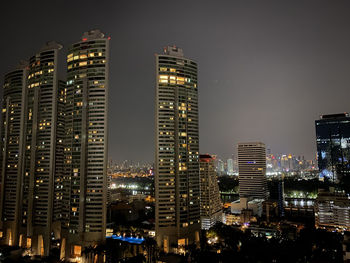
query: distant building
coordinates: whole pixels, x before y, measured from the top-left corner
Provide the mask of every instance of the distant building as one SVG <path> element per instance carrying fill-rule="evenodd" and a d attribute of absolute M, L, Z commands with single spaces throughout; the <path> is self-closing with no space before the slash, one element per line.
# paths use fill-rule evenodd
<path fill-rule="evenodd" d="M 268 195 L 267 183 L 266 178 L 266 155 L 265 144 L 258 142 L 250 142 L 246 143 L 239 143 L 237 147 L 238 151 L 239 180 L 239 194 L 240 198 L 245 197 L 255 199 L 267 199 Z"/>
<path fill-rule="evenodd" d="M 110 205 L 112 201 L 111 196 L 111 191 L 112 181 L 112 177 L 109 173 L 107 176 L 107 199 L 106 197 L 107 201 L 107 205 Z"/>
<path fill-rule="evenodd" d="M 224 162 L 220 159 L 218 159 L 217 162 L 217 171 L 219 175 L 223 175 L 225 171 L 225 169 Z"/>
<path fill-rule="evenodd" d="M 271 217 L 272 218 L 275 218 L 276 216 L 280 216 L 279 211 L 278 204 L 277 202 L 270 199 L 266 201 L 265 200 L 262 204 L 263 208 L 263 216 L 265 216 L 266 220 L 266 222 L 270 222 Z"/>
<path fill-rule="evenodd" d="M 245 224 L 250 223 L 253 217 L 253 213 L 252 209 L 247 209 L 245 208 L 241 210 L 240 218 L 240 222 L 241 224 Z"/>
<path fill-rule="evenodd" d="M 276 180 L 274 180 L 269 183 L 271 183 L 270 192 L 270 200 L 276 201 L 277 202 L 278 210 L 278 215 L 280 216 L 284 216 L 284 183 L 283 178 L 279 178 Z"/>
<path fill-rule="evenodd" d="M 133 195 L 129 195 L 128 198 L 128 202 L 131 203 L 135 201 L 140 201 L 145 200 L 146 196 L 145 194 L 140 193 Z"/>
<path fill-rule="evenodd" d="M 227 174 L 229 175 L 233 175 L 234 170 L 233 159 L 228 159 L 227 162 Z"/>
<path fill-rule="evenodd" d="M 201 225 L 202 229 L 208 229 L 213 226 L 217 222 L 222 222 L 222 204 L 220 198 L 219 188 L 217 179 L 217 175 L 215 169 L 214 158 L 210 155 L 206 154 L 204 155 L 200 155 L 200 171 L 201 207 Z"/>
<path fill-rule="evenodd" d="M 250 210 L 252 211 L 252 215 L 261 217 L 263 210 L 263 204 L 264 200 L 262 199 L 251 199 L 243 197 L 239 200 L 235 201 L 231 203 L 231 213 L 234 214 L 238 214 L 242 213 L 243 210 Z"/>
<path fill-rule="evenodd" d="M 315 203 L 315 226 L 319 228 L 338 229 L 350 231 L 350 200 L 348 196 L 342 193 L 335 192 L 333 187 L 329 192 L 319 190 L 318 196 Z"/>
<path fill-rule="evenodd" d="M 156 147 L 155 170 L 155 187 L 156 209 L 155 215 L 156 223 L 156 234 L 158 246 L 165 252 L 177 252 L 187 245 L 199 241 L 200 221 L 200 185 L 199 160 L 198 101 L 197 72 L 197 63 L 185 57 L 182 50 L 174 46 L 167 46 L 162 54 L 156 54 Z"/>
<path fill-rule="evenodd" d="M 350 176 L 350 118 L 348 113 L 343 113 L 339 114 L 321 115 L 319 120 L 315 120 L 316 132 L 317 155 L 320 178 L 327 177 L 336 182 L 342 181 L 345 176 Z"/>
<path fill-rule="evenodd" d="M 225 223 L 227 225 L 239 225 L 241 221 L 240 216 L 241 218 L 240 214 L 225 213 L 223 218 L 224 222 L 222 223 Z"/>

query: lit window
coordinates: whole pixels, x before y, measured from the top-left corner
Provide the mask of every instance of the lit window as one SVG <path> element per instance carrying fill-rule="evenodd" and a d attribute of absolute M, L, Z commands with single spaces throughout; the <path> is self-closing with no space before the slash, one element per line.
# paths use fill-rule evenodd
<path fill-rule="evenodd" d="M 75 244 L 74 249 L 74 255 L 77 256 L 81 256 L 81 246 L 76 246 Z"/>

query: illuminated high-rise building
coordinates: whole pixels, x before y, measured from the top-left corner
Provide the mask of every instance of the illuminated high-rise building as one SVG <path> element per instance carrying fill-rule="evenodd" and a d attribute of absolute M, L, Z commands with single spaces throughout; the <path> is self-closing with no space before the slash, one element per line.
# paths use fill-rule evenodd
<path fill-rule="evenodd" d="M 31 243 L 32 249 L 34 254 L 45 255 L 49 255 L 50 246 L 52 237 L 60 238 L 60 228 L 62 193 L 63 165 L 64 157 L 63 153 L 64 149 L 63 143 L 64 133 L 64 117 L 65 83 L 58 79 L 59 53 L 63 46 L 54 42 L 47 42 L 38 53 L 30 58 L 26 93 L 27 101 L 25 111 L 25 149 L 23 159 L 23 172 L 23 184 L 21 226 L 23 235 L 27 237 L 27 243 Z"/>
<path fill-rule="evenodd" d="M 84 33 L 81 40 L 69 47 L 67 58 L 66 119 L 65 156 L 65 168 L 63 209 L 62 242 L 61 257 L 80 257 L 84 246 L 94 246 L 105 239 L 107 191 L 107 136 L 108 128 L 107 124 L 108 98 L 109 45 L 109 38 L 105 37 L 98 29 Z"/>
<path fill-rule="evenodd" d="M 315 121 L 316 133 L 317 155 L 320 178 L 326 177 L 337 182 L 344 182 L 345 180 L 350 181 L 350 116 L 346 113 L 340 113 L 342 114 L 321 115 L 320 119 Z"/>
<path fill-rule="evenodd" d="M 220 159 L 218 159 L 217 164 L 217 171 L 219 175 L 223 175 L 225 171 L 225 169 L 224 162 Z"/>
<path fill-rule="evenodd" d="M 22 196 L 21 188 L 22 182 L 22 176 L 19 165 L 20 156 L 23 154 L 24 109 L 26 96 L 26 85 L 27 81 L 28 67 L 27 63 L 23 62 L 17 69 L 5 75 L 3 89 L 3 101 L 1 117 L 1 149 L 0 153 L 1 169 L 1 181 L 0 216 L 1 228 L 5 237 L 5 243 L 9 245 L 19 245 L 19 228 L 21 224 L 21 209 L 20 211 Z"/>
<path fill-rule="evenodd" d="M 249 142 L 247 143 L 239 143 L 237 147 L 238 151 L 239 180 L 239 196 L 242 197 L 261 199 L 265 199 L 268 197 L 268 193 L 266 177 L 266 155 L 265 144 L 258 142 Z"/>
<path fill-rule="evenodd" d="M 2 225 L 6 244 L 32 248 L 32 254 L 49 256 L 51 238 L 60 238 L 61 203 L 62 199 L 63 158 L 64 118 L 65 82 L 58 80 L 58 64 L 59 51 L 63 47 L 55 42 L 47 42 L 40 51 L 30 58 L 28 65 L 23 65 L 17 70 L 12 72 L 5 76 L 2 132 L 2 171 L 2 183 L 0 208 Z"/>
<path fill-rule="evenodd" d="M 199 240 L 200 220 L 200 195 L 199 150 L 198 111 L 197 68 L 197 63 L 185 57 L 181 48 L 167 46 L 162 54 L 156 54 L 156 148 L 155 171 L 156 223 L 156 230 L 157 242 L 161 249 L 167 252 L 175 249 L 180 249 L 184 246 Z"/>
<path fill-rule="evenodd" d="M 218 222 L 222 222 L 222 206 L 217 178 L 217 175 L 215 167 L 214 159 L 211 155 L 205 154 L 200 154 L 200 188 L 201 206 L 200 210 L 201 214 L 201 228 L 207 230 Z"/>
<path fill-rule="evenodd" d="M 234 159 L 228 159 L 227 162 L 227 173 L 228 175 L 232 175 L 234 171 L 233 160 Z"/>

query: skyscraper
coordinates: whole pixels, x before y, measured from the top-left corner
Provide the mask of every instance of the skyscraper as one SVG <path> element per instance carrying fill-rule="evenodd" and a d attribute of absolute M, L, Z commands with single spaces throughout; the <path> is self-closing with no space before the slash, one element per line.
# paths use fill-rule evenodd
<path fill-rule="evenodd" d="M 237 147 L 238 149 L 238 155 L 239 177 L 239 188 L 240 186 L 239 195 L 240 197 L 244 197 L 261 199 L 265 199 L 268 197 L 268 193 L 266 177 L 266 155 L 265 144 L 258 142 L 249 142 L 247 143 L 239 143 Z"/>
<path fill-rule="evenodd" d="M 64 118 L 64 96 L 65 83 L 58 80 L 58 61 L 59 51 L 63 47 L 55 42 L 48 42 L 41 48 L 40 52 L 30 58 L 27 86 L 27 100 L 25 112 L 25 149 L 23 159 L 23 182 L 22 227 L 26 229 L 26 236 L 31 244 L 34 254 L 49 255 L 52 233 L 54 234 L 56 238 L 60 238 L 60 226 L 62 193 L 61 193 L 63 173 L 63 158 Z"/>
<path fill-rule="evenodd" d="M 175 247 L 181 247 L 199 240 L 200 220 L 199 144 L 198 117 L 197 63 L 185 57 L 181 48 L 167 46 L 162 54 L 156 54 L 156 149 L 155 174 L 156 220 L 157 244 L 166 252 Z"/>
<path fill-rule="evenodd" d="M 2 175 L 1 220 L 3 224 L 2 228 L 6 236 L 5 240 L 7 244 L 31 247 L 34 254 L 49 255 L 50 246 L 52 238 L 60 238 L 60 230 L 63 166 L 64 109 L 64 93 L 65 83 L 58 80 L 58 52 L 63 47 L 55 42 L 47 42 L 40 51 L 29 59 L 29 66 L 22 65 L 20 69 L 9 74 L 5 77 L 4 94 L 5 103 L 2 111 L 4 120 L 2 124 Z"/>
<path fill-rule="evenodd" d="M 217 171 L 219 175 L 223 175 L 225 171 L 224 162 L 220 159 L 218 159 L 217 164 Z"/>
<path fill-rule="evenodd" d="M 233 175 L 233 170 L 234 172 L 233 167 L 233 159 L 228 159 L 227 162 L 227 174 L 229 175 Z"/>
<path fill-rule="evenodd" d="M 107 190 L 107 140 L 108 82 L 109 60 L 109 38 L 105 37 L 98 29 L 83 33 L 82 40 L 69 47 L 67 58 L 66 118 L 64 196 L 62 209 L 63 215 L 63 235 L 61 257 L 80 257 L 82 249 L 86 246 L 95 245 L 105 239 Z"/>
<path fill-rule="evenodd" d="M 350 177 L 350 119 L 349 114 L 345 113 L 340 114 L 322 115 L 319 120 L 315 120 L 316 133 L 317 153 L 318 165 L 320 174 L 320 178 L 326 177 L 337 182 L 341 182 Z"/>
<path fill-rule="evenodd" d="M 26 62 L 22 62 L 17 69 L 5 75 L 3 90 L 3 96 L 1 132 L 1 149 L 0 153 L 1 167 L 1 181 L 0 214 L 1 229 L 3 230 L 6 244 L 11 245 L 18 245 L 19 240 L 19 228 L 21 224 L 21 212 L 20 208 L 22 197 L 21 187 L 22 181 L 22 175 L 19 169 L 20 157 L 23 151 L 24 112 L 28 66 Z"/>
<path fill-rule="evenodd" d="M 217 178 L 217 175 L 214 162 L 214 159 L 211 155 L 205 154 L 200 156 L 200 184 L 201 210 L 200 208 L 201 216 L 201 225 L 202 229 L 208 229 L 213 226 L 217 222 L 222 222 L 222 206 Z"/>

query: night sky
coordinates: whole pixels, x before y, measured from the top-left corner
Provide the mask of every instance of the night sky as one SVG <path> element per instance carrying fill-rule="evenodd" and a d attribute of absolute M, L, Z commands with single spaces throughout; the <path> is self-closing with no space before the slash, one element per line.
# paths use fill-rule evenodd
<path fill-rule="evenodd" d="M 235 144 L 244 141 L 263 141 L 274 153 L 291 153 L 311 158 L 316 155 L 314 121 L 322 114 L 350 111 L 350 1 L 293 0 L 287 1 L 252 0 L 206 1 L 154 1 L 150 0 L 82 1 L 12 1 L 2 3 L 1 9 L 0 74 L 2 84 L 4 74 L 14 68 L 19 60 L 30 58 L 47 40 L 55 40 L 65 46 L 78 41 L 84 31 L 98 28 L 111 37 L 111 54 L 109 111 L 109 158 L 118 161 L 129 159 L 137 161 L 154 161 L 154 151 L 155 53 L 162 52 L 163 46 L 175 44 L 183 49 L 186 56 L 198 62 L 199 72 L 200 136 L 200 152 L 213 153 L 227 159 L 235 150 Z"/>

